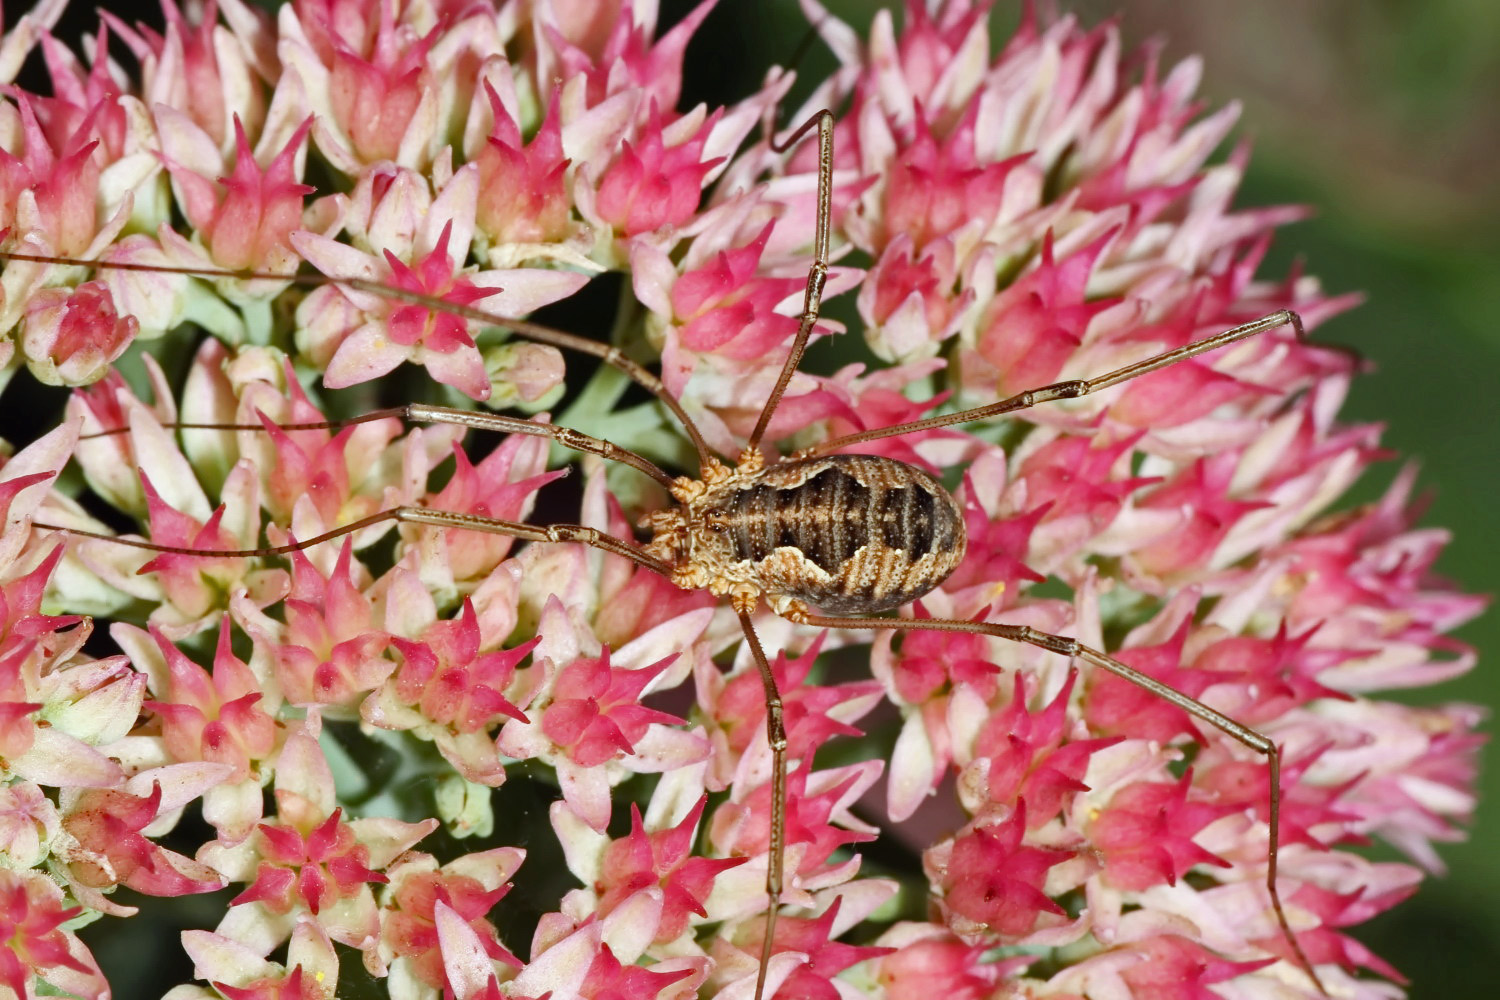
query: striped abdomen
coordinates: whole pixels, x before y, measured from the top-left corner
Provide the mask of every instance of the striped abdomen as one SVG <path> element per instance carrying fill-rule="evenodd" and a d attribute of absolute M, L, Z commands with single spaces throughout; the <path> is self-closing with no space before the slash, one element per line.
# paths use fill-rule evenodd
<path fill-rule="evenodd" d="M 773 560 L 775 577 L 764 581 L 767 591 L 782 593 L 833 614 L 863 614 L 891 609 L 926 594 L 948 576 L 964 555 L 965 541 L 961 511 L 943 487 L 921 470 L 893 460 L 869 456 L 836 455 L 775 465 L 732 493 L 716 511 L 721 532 L 736 559 L 760 566 L 778 550 L 794 549 L 802 557 L 800 565 L 789 571 L 785 554 Z"/>

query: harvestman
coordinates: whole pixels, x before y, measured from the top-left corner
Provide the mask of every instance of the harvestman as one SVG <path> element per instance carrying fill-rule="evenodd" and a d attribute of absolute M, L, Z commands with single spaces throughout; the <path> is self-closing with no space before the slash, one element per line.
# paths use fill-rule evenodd
<path fill-rule="evenodd" d="M 983 406 L 834 438 L 768 465 L 760 445 L 817 322 L 830 260 L 833 114 L 824 109 L 771 149 L 785 153 L 816 127 L 819 164 L 815 242 L 799 327 L 774 387 L 733 469 L 714 456 L 696 425 L 659 378 L 612 346 L 555 329 L 392 288 L 375 281 L 99 262 L 0 251 L 0 259 L 311 284 L 331 282 L 506 329 L 529 340 L 587 354 L 623 372 L 675 414 L 699 457 L 700 478 L 672 477 L 641 454 L 571 429 L 520 418 L 419 404 L 376 411 L 347 420 L 286 424 L 284 430 L 325 429 L 392 417 L 549 438 L 565 448 L 629 465 L 664 486 L 678 503 L 649 517 L 654 539 L 645 545 L 577 524 L 535 525 L 420 507 L 390 508 L 305 540 L 261 548 L 211 552 L 218 557 L 277 557 L 390 521 L 495 533 L 535 542 L 584 544 L 625 558 L 683 586 L 729 597 L 764 684 L 772 775 L 767 892 L 769 903 L 755 990 L 756 1000 L 763 996 L 784 876 L 787 763 L 782 699 L 751 617 L 761 602 L 791 622 L 827 628 L 898 631 L 925 630 L 982 634 L 1039 647 L 1113 673 L 1180 708 L 1266 758 L 1270 774 L 1267 891 L 1281 932 L 1318 990 L 1327 994 L 1288 922 L 1276 884 L 1279 852 L 1280 750 L 1269 738 L 1094 648 L 1028 627 L 961 620 L 853 617 L 893 610 L 923 596 L 941 583 L 963 558 L 965 542 L 961 509 L 941 485 L 920 469 L 884 457 L 837 454 L 852 446 L 918 431 L 987 419 L 1055 400 L 1082 397 L 1273 329 L 1289 326 L 1303 338 L 1302 321 L 1286 309 L 1099 376 L 1047 384 Z M 37 523 L 38 527 L 164 553 L 205 556 L 206 552 Z M 182 423 L 179 428 L 223 430 L 263 429 L 258 425 Z"/>

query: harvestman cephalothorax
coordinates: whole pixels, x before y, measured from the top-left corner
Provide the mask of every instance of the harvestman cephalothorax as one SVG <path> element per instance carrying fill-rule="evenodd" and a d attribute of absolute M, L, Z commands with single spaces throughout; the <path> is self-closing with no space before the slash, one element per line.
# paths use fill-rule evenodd
<path fill-rule="evenodd" d="M 830 260 L 834 115 L 823 110 L 771 149 L 785 153 L 816 129 L 819 163 L 814 251 L 798 327 L 775 385 L 733 467 L 716 458 L 688 413 L 657 376 L 613 347 L 585 337 L 415 294 L 364 279 L 340 279 L 336 283 L 510 331 L 529 340 L 593 356 L 627 375 L 676 416 L 698 456 L 699 477 L 673 477 L 643 455 L 569 428 L 522 418 L 426 405 L 407 405 L 343 421 L 284 425 L 287 430 L 322 429 L 389 417 L 549 438 L 564 448 L 623 463 L 656 480 L 677 503 L 649 517 L 653 538 L 646 545 L 578 524 L 535 525 L 420 507 L 389 508 L 309 539 L 260 548 L 212 552 L 215 557 L 265 558 L 288 554 L 388 521 L 503 534 L 532 542 L 584 544 L 620 556 L 690 589 L 701 588 L 729 599 L 764 684 L 772 774 L 767 890 L 769 905 L 755 988 L 756 1000 L 763 998 L 783 882 L 788 761 L 782 699 L 751 617 L 762 603 L 789 621 L 823 628 L 976 633 L 1035 646 L 1115 674 L 1182 709 L 1266 758 L 1270 773 L 1267 894 L 1282 936 L 1321 992 L 1323 986 L 1290 927 L 1277 886 L 1281 752 L 1269 738 L 1126 664 L 1073 639 L 1023 626 L 960 620 L 863 617 L 905 606 L 937 587 L 962 560 L 965 548 L 964 521 L 956 501 L 927 472 L 891 459 L 847 454 L 846 449 L 894 436 L 1002 416 L 1055 400 L 1085 396 L 1276 328 L 1289 326 L 1303 336 L 1299 315 L 1286 309 L 1104 374 L 1041 386 L 992 403 L 824 441 L 783 460 L 769 460 L 760 447 L 780 401 L 799 365 L 817 321 Z M 0 259 L 318 284 L 336 279 L 74 260 L 0 251 Z M 35 525 L 163 553 L 202 555 L 202 551 L 39 524 Z M 177 424 L 179 428 L 229 430 L 262 428 L 232 424 Z M 862 524 L 854 510 L 870 515 Z"/>

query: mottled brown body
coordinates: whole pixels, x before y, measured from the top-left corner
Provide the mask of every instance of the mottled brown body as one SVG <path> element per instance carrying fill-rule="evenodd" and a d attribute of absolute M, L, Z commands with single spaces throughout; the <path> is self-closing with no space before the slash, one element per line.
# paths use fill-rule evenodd
<path fill-rule="evenodd" d="M 960 508 L 946 490 L 924 471 L 894 460 L 870 456 L 834 455 L 791 461 L 758 470 L 728 472 L 708 483 L 688 481 L 678 493 L 683 507 L 655 515 L 653 552 L 675 567 L 674 578 L 680 585 L 734 595 L 745 602 L 762 595 L 780 609 L 789 599 L 835 614 L 865 614 L 893 609 L 928 593 L 952 572 L 964 555 L 966 540 Z"/>

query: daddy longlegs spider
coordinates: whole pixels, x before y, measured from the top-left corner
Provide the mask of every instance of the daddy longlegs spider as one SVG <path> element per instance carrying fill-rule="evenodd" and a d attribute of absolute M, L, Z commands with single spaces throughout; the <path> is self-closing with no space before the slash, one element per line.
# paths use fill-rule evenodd
<path fill-rule="evenodd" d="M 766 923 L 753 996 L 763 999 L 783 886 L 788 762 L 783 701 L 751 617 L 762 603 L 790 622 L 829 629 L 974 633 L 1034 646 L 1107 671 L 1176 706 L 1265 758 L 1269 769 L 1267 893 L 1278 926 L 1298 964 L 1322 994 L 1327 992 L 1289 923 L 1277 885 L 1282 752 L 1270 738 L 1095 648 L 1027 626 L 961 620 L 860 617 L 903 607 L 937 587 L 960 562 L 965 550 L 964 524 L 957 502 L 928 473 L 892 459 L 844 454 L 848 448 L 898 435 L 984 420 L 1060 399 L 1076 399 L 1283 326 L 1304 337 L 1300 316 L 1286 309 L 1095 377 L 1040 386 L 988 404 L 827 440 L 781 460 L 769 461 L 761 446 L 780 401 L 799 366 L 818 318 L 830 261 L 834 115 L 824 109 L 770 148 L 784 154 L 817 129 L 818 172 L 816 232 L 799 325 L 773 388 L 733 468 L 714 455 L 694 421 L 658 377 L 616 348 L 581 336 L 356 278 L 337 279 L 84 260 L 2 251 L 1 260 L 315 284 L 330 282 L 508 330 L 521 338 L 592 356 L 623 373 L 674 414 L 699 457 L 699 478 L 673 477 L 643 455 L 574 429 L 522 418 L 419 404 L 381 410 L 347 420 L 285 424 L 285 430 L 330 429 L 388 417 L 548 438 L 564 448 L 628 465 L 661 484 L 677 503 L 650 516 L 653 540 L 645 545 L 580 524 L 536 525 L 421 507 L 388 508 L 311 538 L 259 548 L 211 551 L 214 557 L 264 558 L 291 554 L 387 521 L 494 533 L 532 542 L 581 544 L 620 556 L 689 588 L 729 597 L 764 686 L 772 775 Z M 210 551 L 148 542 L 37 522 L 34 526 L 161 553 L 208 556 Z M 259 425 L 178 423 L 177 429 L 262 430 Z"/>

